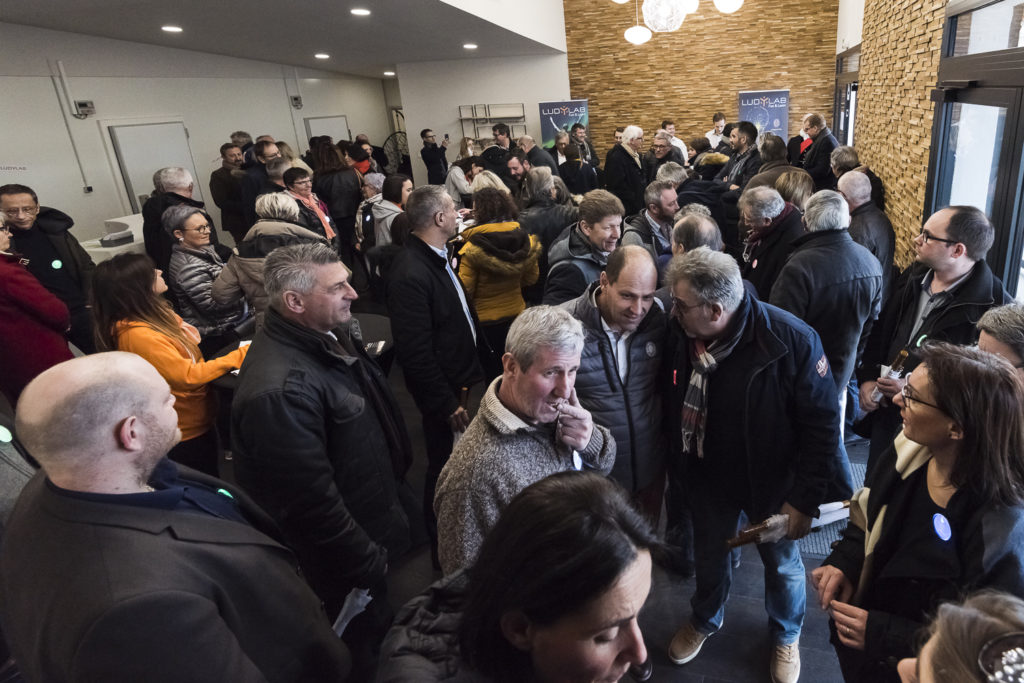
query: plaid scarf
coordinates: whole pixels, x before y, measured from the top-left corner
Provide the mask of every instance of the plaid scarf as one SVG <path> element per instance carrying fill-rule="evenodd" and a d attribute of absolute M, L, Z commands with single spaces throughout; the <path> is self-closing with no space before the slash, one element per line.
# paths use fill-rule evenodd
<path fill-rule="evenodd" d="M 691 358 L 692 372 L 683 401 L 682 414 L 682 445 L 684 454 L 697 453 L 698 458 L 704 458 L 703 448 L 707 415 L 707 398 L 708 376 L 715 371 L 720 363 L 729 356 L 739 341 L 745 326 L 740 323 L 732 337 L 712 341 L 709 346 L 700 340 L 693 340 L 691 347 Z M 738 313 L 742 315 L 742 309 Z"/>

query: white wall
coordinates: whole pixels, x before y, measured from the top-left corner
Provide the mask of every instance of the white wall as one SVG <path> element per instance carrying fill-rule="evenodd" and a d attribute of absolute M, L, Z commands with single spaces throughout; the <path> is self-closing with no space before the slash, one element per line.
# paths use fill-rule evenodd
<path fill-rule="evenodd" d="M 441 139 L 446 132 L 450 134 L 452 142 L 448 152 L 449 162 L 458 155 L 458 142 L 462 136 L 462 127 L 459 121 L 459 105 L 524 103 L 528 133 L 539 139 L 540 133 L 539 102 L 568 99 L 570 93 L 567 56 L 549 55 L 397 64 L 397 70 L 401 91 L 401 98 L 406 119 L 415 184 L 426 184 L 426 170 L 419 153 L 423 146 L 418 136 L 420 130 L 431 127 Z"/>
<path fill-rule="evenodd" d="M 836 53 L 838 54 L 858 45 L 862 42 L 862 31 L 865 0 L 840 0 L 839 7 Z"/>
<path fill-rule="evenodd" d="M 390 131 L 381 80 L 299 69 L 298 76 L 304 107 L 295 111 L 287 97 L 296 93 L 295 71 L 288 66 L 0 23 L 0 107 L 0 184 L 14 182 L 30 185 L 38 192 L 42 204 L 59 208 L 74 218 L 79 241 L 102 235 L 102 220 L 132 212 L 116 164 L 108 155 L 109 137 L 100 123 L 136 120 L 183 119 L 189 131 L 191 151 L 204 195 L 208 195 L 208 174 L 218 166 L 218 149 L 234 130 L 245 129 L 255 136 L 266 133 L 289 142 L 298 153 L 306 148 L 303 118 L 346 114 L 353 133 L 366 132 L 373 141 L 383 141 Z M 93 100 L 98 113 L 82 121 L 69 117 L 70 139 L 50 75 L 57 59 L 64 63 L 74 98 Z M 72 138 L 84 163 L 85 182 L 81 177 L 72 152 Z M 209 200 L 208 207 L 219 224 L 219 213 Z M 82 192 L 85 184 L 93 186 L 92 194 Z"/>
<path fill-rule="evenodd" d="M 559 50 L 566 51 L 566 42 L 563 4 L 562 0 L 441 0 L 447 4 L 514 32 Z"/>

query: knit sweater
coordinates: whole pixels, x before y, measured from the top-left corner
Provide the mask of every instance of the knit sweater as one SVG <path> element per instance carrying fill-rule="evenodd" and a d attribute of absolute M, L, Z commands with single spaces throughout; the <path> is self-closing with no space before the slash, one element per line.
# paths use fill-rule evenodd
<path fill-rule="evenodd" d="M 200 436 L 208 431 L 214 424 L 216 416 L 215 396 L 208 390 L 207 383 L 241 366 L 249 346 L 234 350 L 221 357 L 207 361 L 201 356 L 192 358 L 187 350 L 171 338 L 142 322 L 136 321 L 122 321 L 117 324 L 116 333 L 118 350 L 137 354 L 150 363 L 168 383 L 175 398 L 174 408 L 178 415 L 178 424 L 183 441 Z M 185 331 L 194 335 L 198 343 L 198 334 L 192 326 L 178 318 Z"/>
<path fill-rule="evenodd" d="M 439 476 L 433 507 L 437 516 L 439 560 L 445 575 L 473 564 L 485 536 L 496 523 L 501 512 L 523 488 L 554 473 L 575 469 L 573 450 L 554 440 L 553 425 L 532 425 L 525 422 L 503 405 L 497 394 L 502 378 L 498 377 L 489 386 L 482 399 L 479 411 L 453 449 L 452 455 Z M 584 468 L 608 474 L 614 464 L 616 451 L 615 441 L 606 427 L 595 424 L 590 441 L 579 454 Z"/>

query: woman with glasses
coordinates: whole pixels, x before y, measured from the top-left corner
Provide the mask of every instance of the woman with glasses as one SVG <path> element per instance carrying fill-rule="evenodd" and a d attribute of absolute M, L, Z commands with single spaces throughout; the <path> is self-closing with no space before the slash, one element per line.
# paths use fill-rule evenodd
<path fill-rule="evenodd" d="M 239 338 L 234 330 L 251 315 L 244 300 L 225 305 L 216 303 L 212 296 L 212 285 L 225 265 L 211 245 L 209 217 L 200 209 L 179 203 L 165 210 L 162 217 L 163 228 L 175 241 L 169 265 L 170 287 L 182 318 L 197 329 L 202 338 L 199 346 L 207 356 Z"/>
<path fill-rule="evenodd" d="M 21 256 L 11 251 L 11 233 L 0 213 L 0 391 L 13 408 L 25 386 L 40 373 L 52 366 L 72 358 L 65 335 L 70 323 L 68 307 L 46 288 L 26 269 Z"/>
<path fill-rule="evenodd" d="M 297 205 L 298 217 L 294 222 L 308 229 L 321 235 L 336 248 L 335 239 L 336 235 L 328 207 L 312 190 L 313 184 L 312 175 L 303 168 L 292 168 L 285 171 L 283 178 L 287 194 L 295 199 Z M 266 215 L 259 218 L 268 218 Z"/>
<path fill-rule="evenodd" d="M 1024 384 L 1010 364 L 998 356 L 978 350 L 933 341 L 921 348 L 920 361 L 895 399 L 905 427 L 869 474 L 864 487 L 852 498 L 850 524 L 823 566 L 811 572 L 821 606 L 832 614 L 832 641 L 847 681 L 897 681 L 896 660 L 913 655 L 916 633 L 941 602 L 957 599 L 962 593 L 990 587 L 1024 597 Z"/>
<path fill-rule="evenodd" d="M 94 275 L 92 291 L 92 307 L 97 345 L 101 351 L 119 350 L 137 354 L 152 364 L 168 383 L 174 396 L 181 441 L 167 455 L 173 460 L 217 477 L 218 441 L 215 423 L 217 412 L 216 396 L 207 387 L 209 382 L 241 366 L 249 346 L 236 349 L 217 359 L 206 361 L 200 348 L 201 336 L 198 330 L 175 313 L 162 294 L 168 290 L 161 273 L 144 254 L 125 253 L 98 264 Z"/>

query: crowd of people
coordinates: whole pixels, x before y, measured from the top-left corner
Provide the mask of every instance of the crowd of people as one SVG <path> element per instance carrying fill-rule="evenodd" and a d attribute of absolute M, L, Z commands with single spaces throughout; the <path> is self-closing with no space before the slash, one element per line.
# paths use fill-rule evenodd
<path fill-rule="evenodd" d="M 233 133 L 208 184 L 233 247 L 219 233 L 186 168 L 159 168 L 142 211 L 146 254 L 124 253 L 95 265 L 69 231 L 74 221 L 23 185 L 0 185 L 0 387 L 15 411 L 15 435 L 36 468 L 5 527 L 0 562 L 0 623 L 15 664 L 28 681 L 234 681 L 647 680 L 653 664 L 637 620 L 657 566 L 693 580 L 691 608 L 664 649 L 672 663 L 685 666 L 722 627 L 736 558 L 725 542 L 746 524 L 781 516 L 781 538 L 761 542 L 772 681 L 798 681 L 807 585 L 799 544 L 827 503 L 847 501 L 850 520 L 827 560 L 809 573 L 846 681 L 1006 681 L 1024 652 L 1024 315 L 985 261 L 996 230 L 979 208 L 950 205 L 933 213 L 913 240 L 914 262 L 900 271 L 881 180 L 812 113 L 790 141 L 716 113 L 708 133 L 683 141 L 666 119 L 647 144 L 639 125 L 621 126 L 602 161 L 583 123 L 560 132 L 548 149 L 498 123 L 487 146 L 466 137 L 449 163 L 449 136 L 421 131 L 427 185 L 388 170 L 382 151 L 362 135 L 350 142 L 315 136 L 301 158 L 274 137 Z M 353 305 L 388 314 L 397 362 L 420 417 L 423 443 L 415 444 L 377 351 L 366 343 Z M 388 600 L 387 579 L 412 549 L 425 544 L 440 579 L 396 614 Z M 856 483 L 845 445 L 857 435 L 871 439 L 866 478 Z M 426 452 L 424 486 L 417 492 L 406 481 L 417 452 Z"/>

